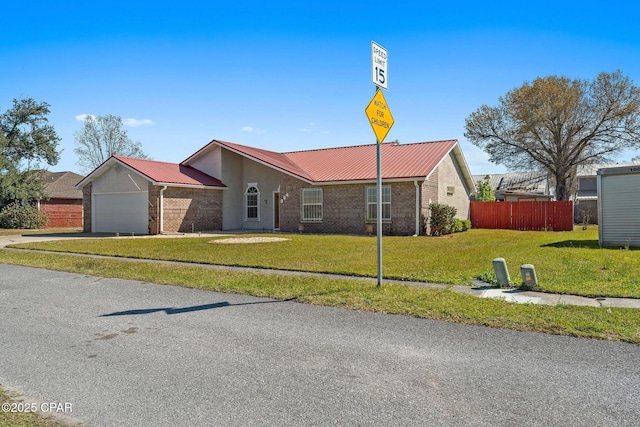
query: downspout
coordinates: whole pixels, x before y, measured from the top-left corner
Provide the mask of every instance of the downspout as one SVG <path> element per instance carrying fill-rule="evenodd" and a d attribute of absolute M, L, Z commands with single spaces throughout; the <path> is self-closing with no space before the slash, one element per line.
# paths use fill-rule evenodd
<path fill-rule="evenodd" d="M 165 184 L 160 190 L 159 195 L 159 224 L 160 228 L 159 233 L 162 234 L 164 233 L 163 220 L 163 194 L 167 187 Z"/>
<path fill-rule="evenodd" d="M 415 232 L 414 237 L 416 237 L 420 235 L 420 188 L 417 180 L 414 180 L 414 184 L 416 191 L 416 202 L 415 200 L 416 211 Z"/>

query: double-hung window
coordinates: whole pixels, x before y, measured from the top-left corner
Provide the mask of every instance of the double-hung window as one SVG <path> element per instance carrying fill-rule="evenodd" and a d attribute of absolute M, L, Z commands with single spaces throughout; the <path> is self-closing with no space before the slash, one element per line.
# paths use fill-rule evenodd
<path fill-rule="evenodd" d="M 323 215 L 323 193 L 321 188 L 307 188 L 302 190 L 302 221 L 318 222 L 322 221 Z"/>
<path fill-rule="evenodd" d="M 366 187 L 367 215 L 367 222 L 377 221 L 377 187 Z M 391 220 L 391 186 L 382 186 L 382 220 L 387 221 Z"/>
<path fill-rule="evenodd" d="M 259 191 L 255 185 L 250 185 L 247 189 L 245 194 L 246 200 L 246 220 L 259 220 Z"/>

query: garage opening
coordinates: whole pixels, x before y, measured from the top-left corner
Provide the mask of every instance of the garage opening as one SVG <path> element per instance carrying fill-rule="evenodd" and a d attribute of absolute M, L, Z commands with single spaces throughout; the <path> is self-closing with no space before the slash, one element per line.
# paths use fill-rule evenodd
<path fill-rule="evenodd" d="M 116 233 L 131 234 L 129 233 L 142 234 L 148 234 L 148 192 L 136 192 L 132 193 L 124 193 L 94 194 L 92 210 L 93 214 L 93 219 L 92 223 L 94 232 Z"/>

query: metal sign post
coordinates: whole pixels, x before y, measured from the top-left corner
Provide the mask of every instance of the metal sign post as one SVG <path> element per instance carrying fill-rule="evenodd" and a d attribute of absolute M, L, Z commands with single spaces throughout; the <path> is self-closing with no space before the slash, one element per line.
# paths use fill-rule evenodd
<path fill-rule="evenodd" d="M 376 181 L 377 207 L 376 223 L 377 233 L 377 260 L 378 268 L 377 286 L 381 286 L 382 282 L 382 178 L 381 155 L 381 145 L 390 129 L 393 125 L 394 121 L 382 92 L 381 88 L 388 89 L 388 51 L 376 43 L 372 41 L 372 80 L 376 87 L 376 92 L 365 111 L 376 137 L 376 161 L 377 177 Z"/>
<path fill-rule="evenodd" d="M 376 183 L 377 189 L 377 223 L 376 227 L 377 231 L 377 286 L 380 287 L 382 283 L 382 235 L 383 237 L 382 228 L 382 182 L 381 175 L 382 177 L 381 164 L 381 143 L 377 143 L 376 146 L 377 172 L 377 179 Z"/>

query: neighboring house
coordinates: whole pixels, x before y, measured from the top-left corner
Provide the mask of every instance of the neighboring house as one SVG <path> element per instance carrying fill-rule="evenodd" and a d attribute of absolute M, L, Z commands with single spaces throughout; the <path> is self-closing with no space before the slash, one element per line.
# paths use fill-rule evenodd
<path fill-rule="evenodd" d="M 496 201 L 545 201 L 552 200 L 553 196 L 550 192 L 549 180 L 546 174 L 542 172 L 529 171 L 531 172 L 519 172 L 500 174 L 489 174 L 490 178 L 489 182 L 495 193 Z M 474 182 L 483 181 L 487 174 L 482 175 L 473 175 Z"/>
<path fill-rule="evenodd" d="M 55 227 L 66 228 L 79 228 L 83 226 L 83 218 L 82 191 L 77 190 L 75 186 L 82 176 L 72 172 L 55 172 L 43 171 L 43 181 L 45 188 L 45 193 L 48 199 L 38 201 L 38 208 L 46 213 L 48 220 L 46 227 L 49 228 Z"/>
<path fill-rule="evenodd" d="M 166 163 L 113 156 L 82 180 L 77 187 L 84 189 L 85 231 L 94 231 L 150 233 L 220 230 L 277 230 L 288 232 L 363 234 L 376 230 L 376 145 L 370 145 L 281 153 L 218 140 L 214 140 L 179 164 Z M 425 234 L 429 202 L 435 202 L 457 207 L 459 218 L 467 219 L 469 215 L 469 197 L 476 187 L 457 140 L 408 144 L 388 143 L 381 146 L 383 190 L 383 233 L 398 235 Z M 134 208 L 138 219 L 134 228 L 132 222 Z M 142 219 L 146 211 L 147 228 L 143 228 Z M 188 173 L 191 179 L 187 185 L 183 175 Z M 125 203 L 128 208 L 114 208 Z"/>
<path fill-rule="evenodd" d="M 577 169 L 576 175 L 577 187 L 574 197 L 574 218 L 577 223 L 585 223 L 598 224 L 598 202 L 597 179 L 597 171 L 604 168 L 617 167 L 634 166 L 638 164 L 637 162 L 625 162 L 616 164 L 594 164 L 580 165 Z"/>

